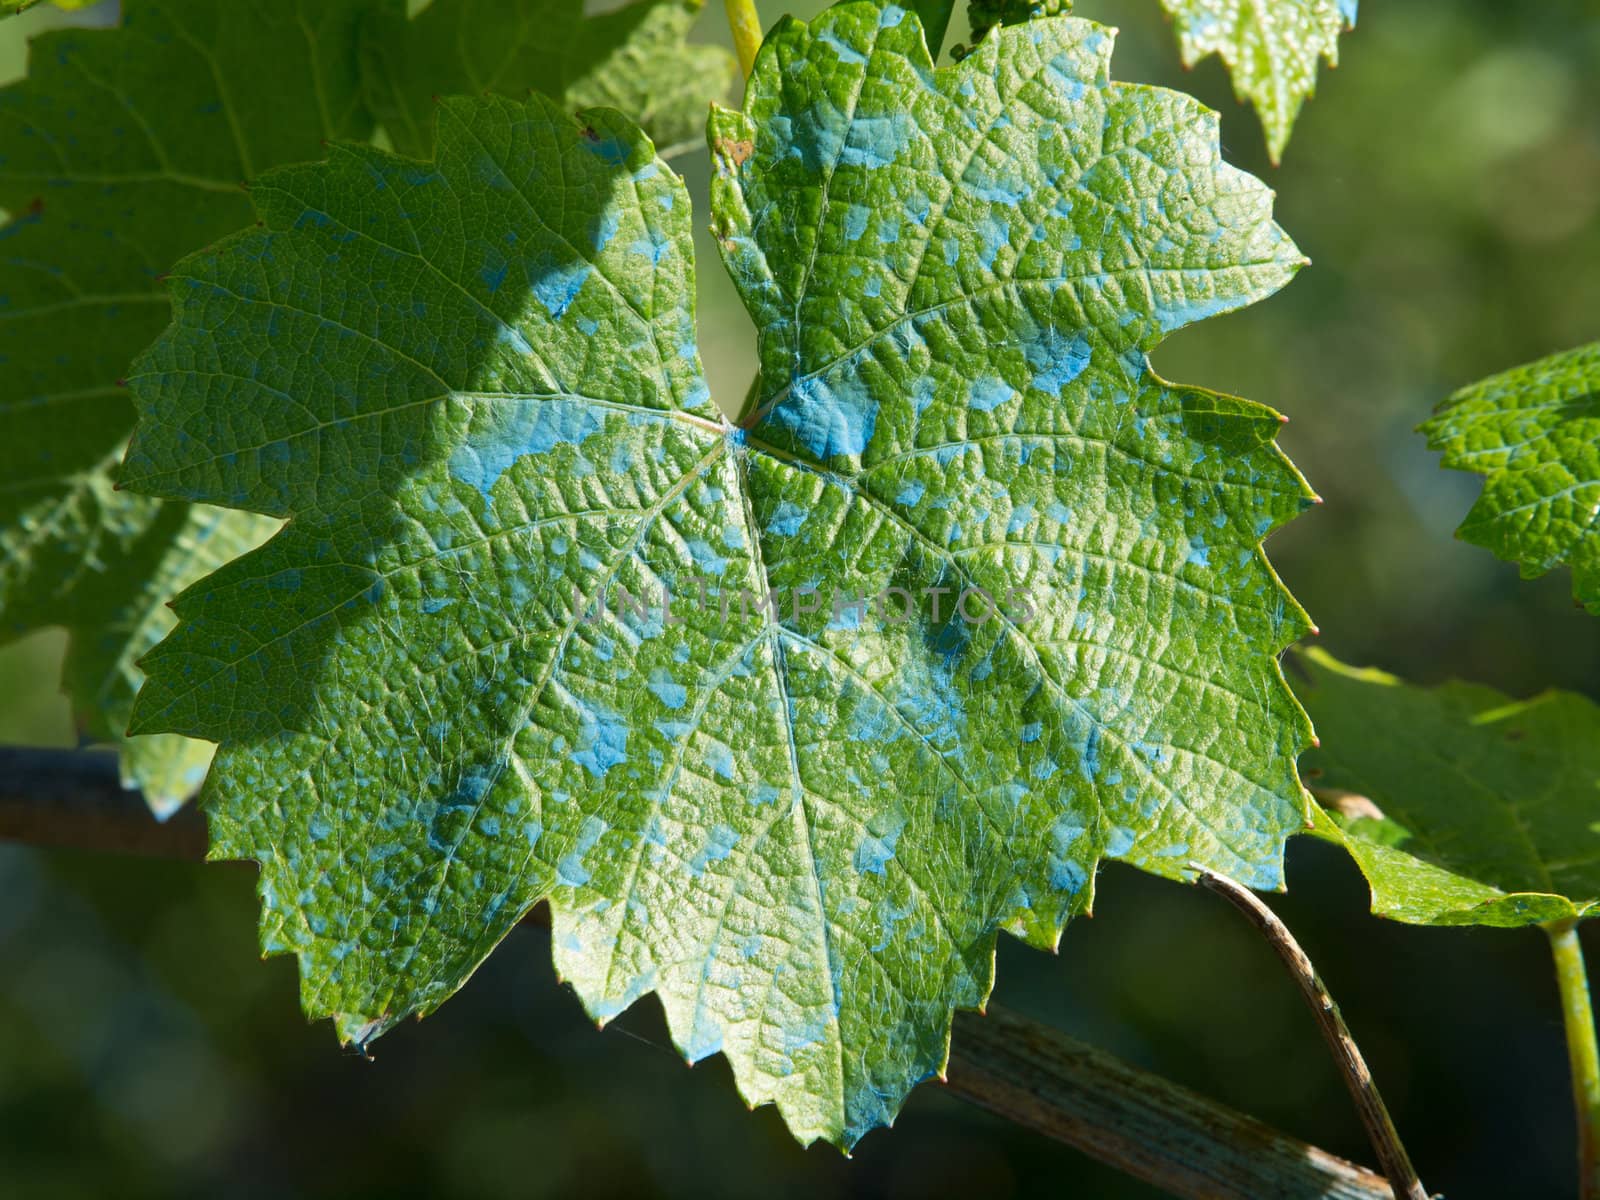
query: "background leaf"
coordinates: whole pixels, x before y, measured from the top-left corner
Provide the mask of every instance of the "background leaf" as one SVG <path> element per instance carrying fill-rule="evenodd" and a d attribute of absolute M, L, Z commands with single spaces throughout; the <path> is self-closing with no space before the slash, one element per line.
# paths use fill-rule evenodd
<path fill-rule="evenodd" d="M 0 0 L 0 16 L 11 15 L 25 11 L 41 2 L 41 0 Z M 57 7 L 67 10 L 75 10 L 90 7 L 101 0 L 51 0 Z"/>
<path fill-rule="evenodd" d="M 1509 370 L 1456 392 L 1422 428 L 1432 449 L 1443 452 L 1443 466 L 1485 475 L 1484 491 L 1457 532 L 1463 539 L 1489 549 L 1501 558 L 1520 563 L 1525 578 L 1536 578 L 1562 562 L 1571 566 L 1575 596 L 1590 612 L 1600 616 L 1600 343 L 1594 343 Z"/>
<path fill-rule="evenodd" d="M 1308 734 L 1274 654 L 1306 624 L 1260 555 L 1259 538 L 1310 502 L 1304 483 L 1272 444 L 1278 417 L 1246 402 L 1156 381 L 1142 354 L 1167 331 L 1271 292 L 1300 264 L 1259 183 L 1219 162 L 1214 120 L 1183 96 L 1108 82 L 1109 35 L 1086 21 L 1043 22 L 1005 34 L 960 67 L 934 73 L 913 15 L 861 3 L 780 27 L 758 61 L 745 116 L 717 113 L 715 218 L 762 336 L 761 418 L 738 430 L 721 424 L 698 366 L 688 196 L 634 125 L 608 109 L 568 117 L 553 99 L 444 101 L 434 163 L 339 146 L 329 164 L 274 172 L 253 189 L 264 225 L 175 272 L 176 321 L 131 378 L 144 417 L 125 470 L 138 489 L 293 517 L 283 532 L 184 595 L 179 629 L 151 655 L 138 726 L 221 740 L 206 797 L 217 854 L 260 861 L 265 947 L 299 955 L 305 1004 L 359 1043 L 447 998 L 533 903 L 552 902 L 556 965 L 600 1022 L 653 990 L 686 1057 L 724 1052 L 749 1103 L 775 1102 L 798 1137 L 852 1144 L 946 1060 L 951 1009 L 985 1000 L 1000 926 L 1046 947 L 1088 902 L 1100 847 L 1170 876 L 1196 858 L 1270 887 L 1280 879 L 1283 838 L 1306 821 L 1292 759 Z M 893 588 L 915 600 L 903 619 L 848 603 Z M 970 587 L 1012 606 L 1004 618 L 968 599 Z"/>
<path fill-rule="evenodd" d="M 974 0 L 966 5 L 970 46 L 954 46 L 954 58 L 964 57 L 996 26 L 1019 24 L 1037 18 L 1067 15 L 1072 10 L 1072 0 Z"/>
<path fill-rule="evenodd" d="M 0 457 L 0 638 L 48 625 L 66 625 L 76 636 L 66 680 L 86 736 L 116 742 L 126 726 L 139 676 L 134 663 L 171 625 L 164 604 L 176 591 L 267 534 L 271 523 L 218 510 L 191 511 L 113 490 L 112 469 L 125 448 L 134 413 L 118 382 L 132 358 L 167 323 L 170 307 L 158 279 L 171 263 L 252 219 L 242 182 L 272 164 L 316 156 L 325 137 L 365 137 L 371 124 L 358 105 L 355 48 L 357 17 L 374 6 L 361 0 L 303 1 L 262 6 L 187 0 L 129 0 L 119 30 L 53 30 L 32 42 L 29 78 L 0 91 L 0 204 L 11 213 L 0 258 L 0 416 L 8 423 Z M 210 749 L 169 744 L 145 747 L 123 762 L 126 776 L 164 810 L 190 794 Z"/>
<path fill-rule="evenodd" d="M 1600 712 L 1587 697 L 1555 690 L 1522 702 L 1480 685 L 1451 683 L 1434 688 L 1416 688 L 1378 670 L 1346 667 L 1318 649 L 1294 656 L 1308 682 L 1297 690 L 1317 726 L 1322 745 L 1302 758 L 1305 776 L 1329 810 L 1319 816 L 1317 833 L 1348 848 L 1369 881 L 1374 913 L 1413 924 L 1515 926 L 1589 915 L 1600 903 Z"/>
<path fill-rule="evenodd" d="M 581 0 L 434 0 L 412 19 L 392 10 L 372 22 L 362 43 L 366 99 L 399 152 L 421 157 L 430 154 L 435 101 L 442 95 L 493 93 L 520 98 L 534 89 L 561 99 L 568 108 L 611 106 L 629 114 L 666 154 L 699 141 L 708 102 L 726 95 L 738 68 L 732 54 L 720 47 L 686 41 L 704 0 L 640 0 L 587 17 Z"/>
<path fill-rule="evenodd" d="M 1230 72 L 1237 99 L 1252 103 L 1260 118 L 1273 162 L 1280 160 L 1303 102 L 1314 94 L 1320 57 L 1335 67 L 1338 61 L 1338 36 L 1355 24 L 1358 0 L 1161 0 L 1176 26 L 1184 65 L 1191 66 L 1211 54 L 1218 54 Z"/>
<path fill-rule="evenodd" d="M 948 30 L 950 20 L 955 8 L 955 0 L 912 0 L 908 6 L 917 16 L 922 26 L 925 40 L 932 60 L 937 61 L 940 56 Z"/>
<path fill-rule="evenodd" d="M 167 817 L 198 791 L 215 749 L 208 743 L 168 734 L 123 739 L 143 675 L 137 664 L 177 623 L 168 602 L 190 584 L 266 539 L 279 523 L 266 518 L 205 505 L 164 503 L 115 569 L 120 573 L 114 585 L 87 578 L 76 590 L 70 605 L 72 638 L 63 671 L 63 683 L 78 713 L 81 730 L 95 741 L 119 743 L 123 786 L 139 789 L 157 817 Z"/>

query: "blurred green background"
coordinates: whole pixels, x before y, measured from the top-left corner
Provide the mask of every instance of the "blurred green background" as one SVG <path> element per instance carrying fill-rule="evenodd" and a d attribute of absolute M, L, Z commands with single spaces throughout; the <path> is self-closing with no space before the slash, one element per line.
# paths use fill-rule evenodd
<path fill-rule="evenodd" d="M 652 999 L 598 1034 L 552 975 L 544 932 L 520 929 L 438 1015 L 385 1037 L 372 1064 L 340 1053 L 329 1027 L 300 1019 L 292 963 L 257 961 L 250 871 L 0 846 L 0 1195 L 11 1197 L 408 1197 L 641 1196 L 1140 1197 L 1156 1193 L 923 1087 L 893 1130 L 872 1133 L 849 1161 L 828 1147 L 799 1150 L 770 1110 L 746 1114 L 719 1058 L 688 1071 L 670 1050 Z M 1339 656 L 1429 681 L 1465 676 L 1523 695 L 1552 684 L 1600 693 L 1600 623 L 1573 607 L 1564 570 L 1537 582 L 1450 536 L 1479 485 L 1439 469 L 1413 428 L 1451 389 L 1506 366 L 1600 336 L 1600 16 L 1592 0 L 1388 0 L 1370 5 L 1304 113 L 1281 169 L 1268 167 L 1254 114 L 1237 106 L 1215 59 L 1185 74 L 1155 0 L 1079 0 L 1078 14 L 1121 27 L 1116 76 L 1186 88 L 1222 111 L 1226 155 L 1278 188 L 1278 218 L 1315 262 L 1278 298 L 1180 333 L 1154 356 L 1163 375 L 1256 398 L 1292 416 L 1282 441 L 1327 501 L 1272 540 L 1271 556 Z M 1289 894 L 1274 901 L 1326 975 L 1368 1057 L 1428 1187 L 1457 1198 L 1570 1196 L 1574 1144 L 1559 1013 L 1538 931 L 1415 930 L 1370 919 L 1355 870 L 1325 846 L 1292 845 Z M 1096 917 L 1070 928 L 1056 959 L 1001 941 L 997 999 L 1349 1157 L 1371 1159 L 1309 1017 L 1269 953 L 1218 899 L 1113 866 L 1102 874 Z M 65 746 L 73 734 L 55 683 L 63 642 L 47 633 L 0 651 L 0 741 Z M 701 241 L 702 342 L 718 395 L 741 397 L 753 364 L 750 327 L 705 237 Z M 25 38 L 63 15 L 38 9 L 0 25 L 0 74 L 21 73 Z M 701 204 L 709 166 L 703 152 L 677 162 Z M 714 3 L 699 36 L 727 41 Z M 74 20 L 114 20 L 106 4 Z"/>

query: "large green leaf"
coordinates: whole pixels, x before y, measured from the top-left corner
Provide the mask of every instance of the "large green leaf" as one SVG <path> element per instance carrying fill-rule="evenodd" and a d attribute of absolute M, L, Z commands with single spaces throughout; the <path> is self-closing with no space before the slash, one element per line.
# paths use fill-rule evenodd
<path fill-rule="evenodd" d="M 1564 562 L 1572 568 L 1575 596 L 1590 612 L 1600 615 L 1600 343 L 1594 343 L 1509 370 L 1461 390 L 1442 404 L 1436 415 L 1422 426 L 1432 449 L 1443 452 L 1443 466 L 1486 475 L 1484 490 L 1457 533 L 1466 540 L 1489 549 L 1502 558 L 1520 563 L 1524 578 L 1535 578 Z"/>
<path fill-rule="evenodd" d="M 268 5 L 216 4 L 209 0 L 129 0 L 121 29 L 51 31 L 32 42 L 28 78 L 0 92 L 0 206 L 15 215 L 0 233 L 0 415 L 7 433 L 0 445 L 0 638 L 47 625 L 66 625 L 76 637 L 67 680 L 87 736 L 115 742 L 126 726 L 139 676 L 133 664 L 171 624 L 165 604 L 175 591 L 219 565 L 219 554 L 248 548 L 272 527 L 255 517 L 167 506 L 113 489 L 111 469 L 121 457 L 133 424 L 133 408 L 118 382 L 135 354 L 169 321 L 170 308 L 159 277 L 174 261 L 251 221 L 253 209 L 240 183 L 273 164 L 318 156 L 323 138 L 365 136 L 371 125 L 358 104 L 355 36 L 365 0 L 302 0 Z M 124 761 L 125 775 L 164 810 L 190 793 L 211 749 L 168 743 L 141 747 Z"/>
<path fill-rule="evenodd" d="M 1273 163 L 1282 156 L 1303 103 L 1314 94 L 1320 58 L 1334 66 L 1338 65 L 1338 35 L 1355 25 L 1358 0 L 1160 0 L 1177 28 L 1183 62 L 1188 67 L 1216 53 L 1230 71 L 1236 96 L 1254 106 L 1261 121 Z"/>
<path fill-rule="evenodd" d="M 738 67 L 728 50 L 685 40 L 705 0 L 640 0 L 587 17 L 582 0 L 434 0 L 411 20 L 392 12 L 371 23 L 362 43 L 366 98 L 399 152 L 421 157 L 431 153 L 434 111 L 440 95 L 494 93 L 521 98 L 534 89 L 559 98 L 571 108 L 611 105 L 638 121 L 665 154 L 699 138 L 709 101 L 725 96 Z"/>
<path fill-rule="evenodd" d="M 615 112 L 495 98 L 443 102 L 433 163 L 336 146 L 329 164 L 274 172 L 253 190 L 264 225 L 175 272 L 176 320 L 130 380 L 143 415 L 125 477 L 141 490 L 293 517 L 283 533 L 184 594 L 178 630 L 151 655 L 137 724 L 221 741 L 205 797 L 218 855 L 260 861 L 265 947 L 299 956 L 305 1005 L 360 1043 L 445 999 L 533 903 L 551 900 L 556 964 L 599 1021 L 655 990 L 677 1045 L 692 1059 L 722 1050 L 750 1103 L 776 1102 L 797 1136 L 849 1143 L 892 1116 L 909 1088 L 945 1062 L 951 1011 L 988 995 L 998 927 L 1046 947 L 1088 902 L 1102 849 L 1177 878 L 1196 859 L 1268 887 L 1279 882 L 1283 839 L 1307 820 L 1292 760 L 1310 735 L 1274 657 L 1306 624 L 1260 553 L 1260 538 L 1309 503 L 1305 484 L 1272 444 L 1279 418 L 1255 404 L 1157 381 L 1143 355 L 1166 331 L 1272 291 L 1299 265 L 1260 184 L 1219 162 L 1214 118 L 1182 95 L 1108 82 L 1109 33 L 1084 21 L 1041 22 L 991 40 L 961 67 L 933 71 L 914 16 L 855 3 L 777 29 L 756 63 L 745 116 L 717 112 L 715 222 L 761 334 L 760 416 L 729 428 L 710 399 L 695 351 L 689 198 L 637 128 Z"/>
<path fill-rule="evenodd" d="M 1378 670 L 1349 668 L 1317 649 L 1294 657 L 1308 681 L 1297 690 L 1317 726 L 1322 745 L 1302 759 L 1306 778 L 1328 809 L 1319 816 L 1318 835 L 1346 846 L 1370 882 L 1373 912 L 1413 924 L 1515 926 L 1588 915 L 1600 905 L 1600 710 L 1584 696 L 1555 690 L 1521 702 L 1478 684 L 1452 683 L 1434 688 L 1413 687 Z"/>

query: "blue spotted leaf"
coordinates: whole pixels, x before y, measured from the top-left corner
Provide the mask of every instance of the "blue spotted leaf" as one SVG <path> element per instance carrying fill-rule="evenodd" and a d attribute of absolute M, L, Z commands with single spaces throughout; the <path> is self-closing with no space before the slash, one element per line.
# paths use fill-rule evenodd
<path fill-rule="evenodd" d="M 1055 786 L 1100 808 L 1109 853 L 1163 874 L 1183 875 L 1192 859 L 1274 887 L 1282 836 L 1303 822 L 1290 759 L 1309 732 L 1271 657 L 1308 626 L 1260 554 L 1259 539 L 1311 501 L 1303 481 L 1272 444 L 1278 417 L 1249 402 L 1167 384 L 1152 374 L 1145 354 L 1173 329 L 1261 298 L 1286 282 L 1303 260 L 1270 216 L 1270 192 L 1218 159 L 1215 116 L 1181 93 L 1109 82 L 1110 32 L 1087 21 L 1046 18 L 989 37 L 956 68 L 930 73 L 912 20 L 897 9 L 836 8 L 815 28 L 780 24 L 752 78 L 744 112 L 714 111 L 714 231 L 760 331 L 760 379 L 744 421 L 769 454 L 812 482 L 798 536 L 826 544 L 849 512 L 920 565 L 917 582 L 1037 597 L 1029 620 L 989 626 L 952 660 L 965 688 L 994 652 L 1008 656 L 1007 682 L 1046 708 L 1045 726 L 1076 739 Z M 1058 915 L 1044 905 L 1005 920 L 1044 935 Z"/>
<path fill-rule="evenodd" d="M 1109 34 L 1081 20 L 1046 21 L 998 35 L 959 67 L 934 71 L 914 15 L 856 3 L 777 29 L 757 60 L 744 113 L 715 112 L 713 221 L 761 334 L 761 377 L 749 413 L 729 423 L 709 396 L 695 344 L 690 200 L 641 132 L 618 113 L 491 97 L 442 102 L 430 162 L 337 145 L 326 164 L 271 172 L 253 190 L 263 224 L 174 272 L 175 322 L 130 377 L 142 418 L 125 470 L 138 490 L 291 518 L 280 534 L 185 593 L 178 628 L 150 657 L 137 725 L 221 742 L 204 798 L 218 855 L 259 861 L 265 948 L 299 956 L 304 1003 L 357 1043 L 443 1001 L 533 904 L 551 903 L 556 966 L 600 1022 L 654 991 L 687 1058 L 723 1052 L 750 1103 L 775 1103 L 798 1137 L 852 1144 L 945 1063 L 952 1010 L 984 1003 L 999 929 L 1047 947 L 1090 902 L 1095 867 L 1106 852 L 1177 878 L 1196 860 L 1268 887 L 1279 881 L 1283 839 L 1306 818 L 1292 763 L 1309 730 L 1278 672 L 1276 654 L 1305 624 L 1262 556 L 1260 539 L 1309 501 L 1304 483 L 1272 444 L 1279 418 L 1255 404 L 1156 380 L 1143 355 L 1166 331 L 1267 294 L 1299 265 L 1258 183 L 1219 162 L 1214 119 L 1182 96 L 1108 81 Z"/>

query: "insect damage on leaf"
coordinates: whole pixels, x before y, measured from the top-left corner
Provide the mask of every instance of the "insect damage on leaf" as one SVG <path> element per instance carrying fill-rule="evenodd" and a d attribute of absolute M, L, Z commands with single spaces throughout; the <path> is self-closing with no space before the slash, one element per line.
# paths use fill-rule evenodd
<path fill-rule="evenodd" d="M 136 662 L 173 624 L 165 602 L 184 586 L 266 537 L 274 523 L 246 514 L 168 504 L 114 489 L 113 475 L 133 425 L 133 409 L 118 380 L 171 316 L 160 274 L 179 258 L 249 222 L 252 208 L 240 183 L 273 164 L 317 156 L 323 138 L 367 136 L 371 123 L 356 102 L 355 26 L 374 2 L 300 0 L 266 6 L 213 3 L 209 0 L 128 0 L 119 29 L 50 31 L 31 42 L 29 77 L 0 91 L 0 206 L 14 215 L 3 230 L 8 251 L 0 265 L 0 413 L 8 423 L 0 457 L 0 641 L 45 626 L 65 625 L 73 636 L 64 678 L 80 728 L 90 739 L 121 744 L 123 778 L 164 815 L 194 793 L 212 748 L 167 737 L 122 744 L 140 675 Z M 241 99 L 253 86 L 273 97 L 266 108 Z"/>
<path fill-rule="evenodd" d="M 1318 835 L 1346 847 L 1369 881 L 1374 913 L 1413 924 L 1515 926 L 1586 916 L 1600 906 L 1600 832 L 1595 821 L 1600 795 L 1600 710 L 1584 696 L 1555 690 L 1521 702 L 1483 686 L 1455 682 L 1434 688 L 1414 687 L 1378 670 L 1349 668 L 1317 649 L 1293 656 L 1306 684 L 1298 690 L 1321 735 L 1321 745 L 1302 760 L 1306 778 L 1327 811 L 1318 814 Z"/>
<path fill-rule="evenodd" d="M 748 139 L 734 140 L 726 138 L 719 138 L 714 140 L 712 147 L 714 158 L 718 163 L 735 169 L 744 164 L 754 153 L 754 143 Z"/>
<path fill-rule="evenodd" d="M 1432 449 L 1443 453 L 1443 466 L 1485 475 L 1485 488 L 1458 531 L 1459 536 L 1521 566 L 1525 578 L 1539 577 L 1563 562 L 1571 567 L 1575 598 L 1591 612 L 1600 616 L 1600 343 L 1592 343 L 1511 369 L 1456 392 L 1422 428 Z"/>
<path fill-rule="evenodd" d="M 150 657 L 136 723 L 220 741 L 205 799 L 218 855 L 260 862 L 264 946 L 299 956 L 305 1005 L 359 1042 L 446 999 L 533 903 L 551 902 L 555 964 L 599 1022 L 653 991 L 686 1058 L 724 1053 L 748 1102 L 777 1104 L 797 1137 L 852 1144 L 946 1062 L 951 1014 L 988 996 L 997 929 L 1047 947 L 1089 902 L 1103 853 L 1179 878 L 1195 860 L 1268 887 L 1280 880 L 1283 839 L 1306 821 L 1292 760 L 1310 735 L 1275 657 L 1307 624 L 1264 560 L 1260 539 L 1310 502 L 1304 482 L 1273 445 L 1278 417 L 1256 404 L 1157 380 L 1144 356 L 1169 330 L 1271 293 L 1302 261 L 1270 217 L 1270 193 L 1218 159 L 1215 116 L 1175 93 L 1111 83 L 1107 30 L 1065 18 L 1001 32 L 959 67 L 934 71 L 914 15 L 857 2 L 772 32 L 751 76 L 744 114 L 715 111 L 713 220 L 762 341 L 754 407 L 738 428 L 720 419 L 697 358 L 689 196 L 637 127 L 608 109 L 569 115 L 547 98 L 444 100 L 431 162 L 336 145 L 327 164 L 271 172 L 252 190 L 264 224 L 174 272 L 175 321 L 130 378 L 142 416 L 125 475 L 140 490 L 293 518 L 278 536 L 184 594 L 178 629 Z"/>

